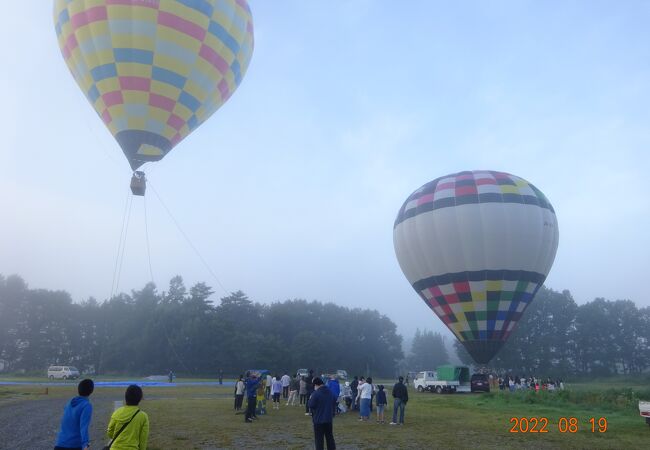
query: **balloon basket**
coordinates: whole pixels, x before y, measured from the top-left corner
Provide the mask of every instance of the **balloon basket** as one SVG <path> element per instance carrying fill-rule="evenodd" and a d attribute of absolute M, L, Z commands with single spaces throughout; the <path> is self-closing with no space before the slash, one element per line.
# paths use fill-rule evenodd
<path fill-rule="evenodd" d="M 140 171 L 135 171 L 131 179 L 130 187 L 133 195 L 138 196 L 144 196 L 146 189 L 146 178 L 144 172 Z"/>

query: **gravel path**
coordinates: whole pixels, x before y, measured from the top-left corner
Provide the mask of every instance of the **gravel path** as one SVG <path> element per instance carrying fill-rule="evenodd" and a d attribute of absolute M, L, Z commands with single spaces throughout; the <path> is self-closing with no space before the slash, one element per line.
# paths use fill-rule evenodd
<path fill-rule="evenodd" d="M 0 399 L 0 450 L 52 450 L 55 444 L 65 404 L 70 398 L 57 397 L 40 396 L 28 398 Z M 111 392 L 99 389 L 92 394 L 91 399 L 93 406 L 93 417 L 90 428 L 91 448 L 101 448 L 108 443 L 105 433 L 111 415 L 115 408 L 116 402 L 121 403 L 122 392 Z M 165 391 L 154 393 L 147 393 L 147 400 L 163 400 L 171 398 Z M 229 394 L 215 394 L 204 398 L 230 398 Z"/>
<path fill-rule="evenodd" d="M 68 399 L 43 397 L 38 399 L 7 401 L 0 402 L 0 450 L 50 450 L 54 447 L 64 407 Z M 115 398 L 107 398 L 93 396 L 93 418 L 90 429 L 92 446 L 101 448 L 105 442 L 105 429 L 113 409 Z"/>

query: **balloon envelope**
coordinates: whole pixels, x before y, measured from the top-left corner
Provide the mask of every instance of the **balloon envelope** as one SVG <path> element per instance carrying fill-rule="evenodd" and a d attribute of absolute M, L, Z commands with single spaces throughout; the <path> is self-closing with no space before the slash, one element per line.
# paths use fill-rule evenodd
<path fill-rule="evenodd" d="M 54 20 L 60 48 L 71 73 L 97 113 L 121 146 L 133 170 L 148 161 L 159 161 L 178 143 L 212 115 L 232 94 L 240 83 L 248 67 L 253 52 L 253 29 L 251 13 L 246 0 L 54 0 Z"/>
<path fill-rule="evenodd" d="M 415 290 L 464 346 L 477 363 L 485 364 L 501 349 L 548 274 L 556 253 L 559 237 L 557 221 L 554 210 L 544 194 L 531 184 L 517 176 L 495 171 L 466 171 L 432 180 L 411 194 L 400 209 L 394 225 L 394 245 L 398 261 L 406 277 Z"/>

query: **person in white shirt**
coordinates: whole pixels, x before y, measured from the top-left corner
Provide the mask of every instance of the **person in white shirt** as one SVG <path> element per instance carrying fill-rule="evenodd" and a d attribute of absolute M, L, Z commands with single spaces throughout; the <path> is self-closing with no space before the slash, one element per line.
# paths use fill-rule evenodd
<path fill-rule="evenodd" d="M 265 397 L 268 400 L 271 396 L 271 388 L 273 380 L 273 378 L 269 373 L 266 378 Z"/>
<path fill-rule="evenodd" d="M 282 398 L 286 400 L 287 398 L 288 400 L 289 392 L 289 388 L 291 380 L 290 376 L 289 375 L 285 373 L 281 378 L 282 388 Z"/>
<path fill-rule="evenodd" d="M 236 383 L 235 388 L 235 400 L 234 408 L 237 412 L 242 409 L 244 393 L 245 389 L 245 384 L 243 380 L 243 376 L 240 375 L 239 379 Z"/>
<path fill-rule="evenodd" d="M 279 409 L 280 403 L 280 398 L 282 391 L 282 384 L 281 380 L 276 377 L 278 376 L 274 377 L 273 376 L 272 387 L 273 405 L 273 409 Z"/>
<path fill-rule="evenodd" d="M 360 421 L 368 421 L 370 414 L 370 406 L 372 395 L 373 386 L 372 383 L 372 378 L 368 377 L 362 385 L 361 380 L 358 388 L 358 392 L 357 399 L 360 400 Z"/>

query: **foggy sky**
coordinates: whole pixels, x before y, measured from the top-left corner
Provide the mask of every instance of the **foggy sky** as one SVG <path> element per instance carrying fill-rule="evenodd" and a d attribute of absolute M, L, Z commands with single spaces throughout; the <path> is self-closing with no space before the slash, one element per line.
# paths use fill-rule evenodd
<path fill-rule="evenodd" d="M 638 306 L 650 305 L 645 285 L 650 265 L 650 203 L 648 193 L 650 90 L 650 5 L 646 2 L 463 2 L 325 1 L 252 0 L 256 50 L 242 84 L 226 105 L 160 162 L 144 166 L 151 184 L 146 199 L 134 198 L 119 286 L 120 291 L 142 288 L 152 278 L 162 291 L 177 273 L 190 285 L 202 280 L 215 288 L 214 300 L 238 288 L 260 303 L 299 298 L 379 310 L 397 323 L 400 332 L 409 335 L 418 327 L 448 332 L 410 287 L 395 260 L 391 228 L 400 205 L 413 190 L 436 177 L 463 170 L 486 169 L 509 172 L 530 181 L 545 193 L 557 212 L 560 234 L 559 253 L 545 285 L 556 290 L 569 289 L 579 305 L 598 297 L 633 300 Z M 7 19 L 0 31 L 3 45 L 0 84 L 4 106 L 0 112 L 0 274 L 20 274 L 32 287 L 69 291 L 76 302 L 92 296 L 102 301 L 110 295 L 130 172 L 126 159 L 71 77 L 57 46 L 49 1 L 3 4 Z M 178 230 L 176 220 L 210 267 L 206 267 Z M 149 267 L 145 228 L 145 200 L 151 256 Z M 151 187 L 173 214 L 172 220 Z"/>

